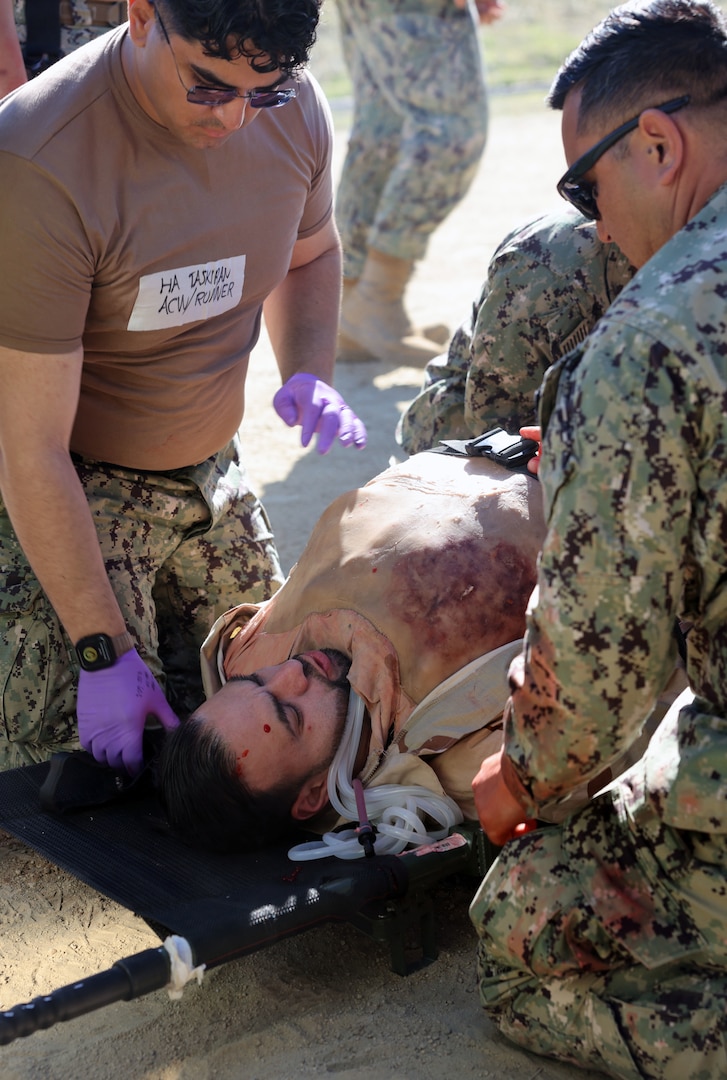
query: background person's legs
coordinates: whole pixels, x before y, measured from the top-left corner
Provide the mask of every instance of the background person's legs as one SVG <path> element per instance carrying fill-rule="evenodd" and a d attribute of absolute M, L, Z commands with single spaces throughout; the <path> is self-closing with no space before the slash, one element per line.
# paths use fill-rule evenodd
<path fill-rule="evenodd" d="M 369 66 L 366 49 L 359 47 L 359 40 L 370 32 L 367 25 L 357 28 L 356 23 L 361 16 L 359 0 L 338 0 L 338 8 L 342 49 L 353 87 L 353 114 L 341 176 L 336 193 L 336 218 L 342 241 L 344 281 L 354 282 L 360 277 L 368 252 L 369 234 L 384 189 L 398 156 L 404 118 L 380 89 L 376 69 Z"/>
<path fill-rule="evenodd" d="M 391 363 L 425 363 L 442 350 L 441 326 L 430 341 L 412 328 L 403 304 L 406 287 L 417 261 L 425 255 L 430 236 L 462 198 L 473 180 L 485 144 L 487 129 L 487 99 L 477 34 L 469 12 L 445 9 L 422 0 L 415 12 L 391 15 L 383 2 L 372 10 L 358 0 L 339 0 L 343 36 L 354 82 L 355 112 L 352 137 L 338 190 L 336 215 L 344 247 L 345 286 L 341 323 L 343 355 L 353 347 Z M 392 156 L 392 138 L 396 139 L 396 155 Z"/>

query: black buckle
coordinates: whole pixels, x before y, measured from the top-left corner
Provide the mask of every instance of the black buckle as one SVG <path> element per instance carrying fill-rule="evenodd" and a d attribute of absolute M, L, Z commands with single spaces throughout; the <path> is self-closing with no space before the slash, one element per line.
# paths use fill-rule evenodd
<path fill-rule="evenodd" d="M 524 467 L 537 452 L 539 445 L 538 441 L 507 433 L 500 427 L 496 427 L 473 439 L 465 442 L 464 448 L 468 456 L 485 456 L 511 469 Z"/>

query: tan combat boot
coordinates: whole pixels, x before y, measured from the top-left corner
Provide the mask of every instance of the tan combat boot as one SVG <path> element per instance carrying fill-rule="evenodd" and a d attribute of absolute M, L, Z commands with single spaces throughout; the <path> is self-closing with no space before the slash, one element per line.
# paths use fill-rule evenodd
<path fill-rule="evenodd" d="M 449 331 L 443 326 L 430 328 L 439 335 L 444 331 L 441 342 L 412 327 L 403 305 L 404 294 L 414 266 L 412 261 L 395 258 L 370 249 L 360 278 L 355 282 L 346 282 L 344 286 L 338 344 L 338 354 L 340 361 L 377 359 L 393 366 L 406 365 L 422 366 L 442 352 L 442 345 L 448 341 Z"/>

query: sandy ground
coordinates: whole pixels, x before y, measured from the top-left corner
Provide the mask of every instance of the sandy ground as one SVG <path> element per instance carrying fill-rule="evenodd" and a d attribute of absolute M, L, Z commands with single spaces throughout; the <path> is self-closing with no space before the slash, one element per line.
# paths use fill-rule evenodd
<path fill-rule="evenodd" d="M 348 925 L 327 925 L 212 971 L 173 1004 L 163 990 L 129 1003 L 122 1002 L 0 1048 L 0 1078 L 7 1080 L 177 1080 L 269 1080 L 332 1075 L 344 1080 L 439 1080 L 445 1077 L 491 1077 L 500 1080 L 565 1080 L 583 1073 L 518 1050 L 499 1036 L 480 1011 L 475 985 L 474 936 L 466 909 L 477 882 L 464 880 L 440 890 L 437 899 L 439 960 L 404 979 L 390 971 L 388 951 Z M 286 570 L 294 562 L 320 512 L 336 494 L 362 484 L 402 454 L 393 437 L 397 416 L 419 386 L 421 371 L 412 368 L 386 369 L 375 363 L 340 367 L 336 385 L 369 427 L 369 445 L 364 453 L 336 449 L 326 457 L 300 450 L 297 435 L 278 422 L 270 403 L 279 381 L 266 340 L 255 350 L 248 385 L 248 412 L 243 430 L 252 477 L 270 512 Z M 467 198 L 434 236 L 428 257 L 411 285 L 410 305 L 415 317 L 457 325 L 475 299 L 493 246 L 519 221 L 556 203 L 553 184 L 563 168 L 558 119 L 534 99 L 531 108 L 499 98 L 494 102 L 490 139 L 480 172 Z M 115 960 L 160 943 L 145 923 L 45 861 L 23 845 L 0 833 L 0 1009 L 5 1009 L 111 966 Z M 338 139 L 338 162 L 346 143 L 343 130 Z"/>

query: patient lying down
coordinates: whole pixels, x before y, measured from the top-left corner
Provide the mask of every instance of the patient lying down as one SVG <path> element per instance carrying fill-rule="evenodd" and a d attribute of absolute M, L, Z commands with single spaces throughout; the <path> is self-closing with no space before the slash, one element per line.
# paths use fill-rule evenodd
<path fill-rule="evenodd" d="M 407 788 L 411 814 L 422 823 L 418 843 L 435 824 L 443 830 L 464 818 L 477 820 L 470 784 L 483 758 L 499 746 L 501 716 L 508 696 L 507 669 L 521 647 L 527 602 L 535 582 L 536 557 L 545 531 L 538 480 L 484 459 L 423 453 L 380 474 L 363 487 L 338 497 L 321 516 L 297 564 L 278 593 L 263 604 L 237 606 L 217 620 L 203 649 L 203 672 L 208 700 L 167 739 L 160 767 L 160 784 L 172 827 L 191 841 L 223 850 L 267 845 L 302 826 L 320 832 L 336 822 L 360 819 L 351 780 L 362 782 L 368 814 L 387 835 L 385 807 L 402 802 L 391 785 Z M 401 817 L 395 814 L 389 850 L 400 850 L 407 840 Z"/>

